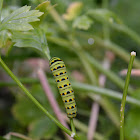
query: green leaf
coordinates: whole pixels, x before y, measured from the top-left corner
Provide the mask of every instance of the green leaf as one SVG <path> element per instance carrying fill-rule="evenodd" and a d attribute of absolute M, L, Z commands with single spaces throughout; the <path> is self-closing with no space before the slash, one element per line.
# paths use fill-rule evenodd
<path fill-rule="evenodd" d="M 2 20 L 2 23 L 0 27 L 0 30 L 8 29 L 12 30 L 23 31 L 27 31 L 33 29 L 32 25 L 29 24 L 30 22 L 39 21 L 39 20 L 38 16 L 39 17 L 44 13 L 40 12 L 38 11 L 40 10 L 30 10 L 31 7 L 29 6 L 24 6 L 16 10 L 8 16 Z"/>
<path fill-rule="evenodd" d="M 88 30 L 93 22 L 93 20 L 92 20 L 88 17 L 86 15 L 82 15 L 84 16 L 81 16 L 75 19 L 73 23 L 73 27 L 76 28 L 86 30 Z"/>
<path fill-rule="evenodd" d="M 14 32 L 12 37 L 12 41 L 15 42 L 14 46 L 21 47 L 30 47 L 38 50 L 44 53 L 45 51 L 48 55 L 50 54 L 46 38 L 44 31 L 38 29 L 34 29 L 36 30 L 33 30 L 29 32 Z"/>
<path fill-rule="evenodd" d="M 44 14 L 44 15 L 39 18 L 41 20 L 42 22 L 42 20 L 47 13 L 48 13 L 49 9 L 50 1 L 46 1 L 38 5 L 35 9 L 40 11 L 41 12 L 45 13 Z"/>
<path fill-rule="evenodd" d="M 48 8 L 50 4 L 50 1 L 46 1 L 38 5 L 35 9 L 40 11 L 44 13 L 45 15 L 47 11 L 48 13 Z"/>
<path fill-rule="evenodd" d="M 44 18 L 49 12 L 49 10 L 51 6 L 50 5 L 50 1 L 47 1 L 43 2 L 36 7 L 35 10 L 40 10 L 38 11 L 45 13 L 43 15 L 39 17 L 40 21 L 37 21 L 30 24 L 34 27 L 38 27 L 40 25 Z"/>
<path fill-rule="evenodd" d="M 32 31 L 30 32 L 14 32 L 12 37 L 12 41 L 15 42 L 14 46 L 21 47 L 31 47 L 39 50 L 42 51 L 41 39 L 39 35 L 36 31 Z"/>
<path fill-rule="evenodd" d="M 88 15 L 102 22 L 106 22 L 110 24 L 114 24 L 112 23 L 118 24 L 122 24 L 122 22 L 114 12 L 113 14 L 113 12 L 106 9 L 96 9 L 94 10 L 90 10 L 87 12 L 87 16 Z"/>
<path fill-rule="evenodd" d="M 2 31 L 1 30 L 0 37 L 0 48 L 8 46 L 9 42 L 8 41 L 11 37 L 11 33 L 6 30 Z"/>
<path fill-rule="evenodd" d="M 34 138 L 39 139 L 43 138 L 48 139 L 52 138 L 57 131 L 57 127 L 54 122 L 50 121 L 50 119 L 46 117 L 45 117 L 38 119 L 39 120 L 33 122 L 30 126 L 30 134 L 29 132 L 30 137 Z"/>

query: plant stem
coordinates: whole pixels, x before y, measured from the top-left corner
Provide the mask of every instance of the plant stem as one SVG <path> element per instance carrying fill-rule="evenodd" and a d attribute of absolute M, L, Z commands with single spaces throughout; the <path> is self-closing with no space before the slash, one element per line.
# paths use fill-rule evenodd
<path fill-rule="evenodd" d="M 76 134 L 75 126 L 74 125 L 73 118 L 70 118 L 70 123 L 72 132 L 75 134 Z"/>
<path fill-rule="evenodd" d="M 3 0 L 0 0 L 0 24 L 1 22 L 1 18 L 2 12 Z"/>
<path fill-rule="evenodd" d="M 34 78 L 20 78 L 20 81 L 24 84 L 38 84 L 39 82 L 39 80 Z M 0 80 L 0 87 L 13 86 L 17 86 L 17 84 L 15 82 L 11 81 L 6 81 L 8 82 Z"/>
<path fill-rule="evenodd" d="M 96 94 L 111 98 L 117 100 L 121 101 L 122 97 L 122 94 L 119 92 L 103 88 L 90 85 L 81 83 L 74 82 L 72 83 L 73 87 L 74 88 L 79 89 L 77 90 L 81 91 L 79 90 L 86 91 L 79 94 L 91 94 L 95 93 L 93 94 L 97 93 Z M 140 100 L 133 98 L 129 96 L 127 96 L 127 100 L 126 98 L 127 103 L 135 105 L 139 107 L 140 107 Z"/>
<path fill-rule="evenodd" d="M 8 137 L 7 138 L 12 135 L 13 136 L 17 137 L 21 139 L 28 140 L 34 140 L 26 136 L 19 133 L 13 132 L 11 132 L 9 133 L 4 137 Z"/>
<path fill-rule="evenodd" d="M 78 89 L 76 90 L 82 91 L 82 94 L 89 94 L 87 93 L 91 92 L 90 94 L 94 93 L 108 97 L 116 100 L 121 101 L 122 97 L 122 94 L 119 92 L 118 92 L 108 89 L 95 86 L 94 86 L 87 84 L 76 82 L 71 82 L 73 86 L 73 88 Z M 138 107 L 140 107 L 140 100 L 134 98 L 129 96 L 127 96 L 126 101 L 129 104 L 134 105 Z M 39 84 L 39 80 L 32 78 L 21 78 L 20 80 L 25 84 Z M 5 86 L 16 86 L 16 83 L 14 82 L 0 82 L 0 87 Z M 53 79 L 49 78 L 48 77 L 48 81 L 52 84 L 55 84 L 55 81 Z M 83 92 L 84 91 L 86 92 Z"/>
<path fill-rule="evenodd" d="M 136 55 L 136 53 L 135 52 L 131 52 L 130 62 L 129 63 L 128 70 L 125 83 L 123 94 L 121 105 L 120 112 L 120 140 L 124 140 L 124 115 L 125 105 L 127 93 L 130 79 L 132 66 L 133 66 L 133 62 Z"/>
<path fill-rule="evenodd" d="M 65 132 L 69 135 L 70 135 L 70 137 L 72 132 L 65 127 L 57 120 L 41 105 L 31 94 L 23 85 L 11 71 L 3 61 L 0 57 L 0 63 L 3 68 L 9 75 L 18 85 L 25 93 L 33 102 L 36 106 L 46 114 L 50 119 L 56 123 L 56 125 L 57 125 Z M 77 135 L 75 135 L 75 139 L 77 139 Z"/>
<path fill-rule="evenodd" d="M 85 84 L 77 82 L 72 82 L 72 84 L 74 88 L 79 90 L 80 91 L 87 91 L 82 94 L 89 94 L 86 92 L 95 92 L 97 94 L 105 96 L 111 98 L 121 101 L 122 97 L 121 93 L 119 92 L 118 92 L 111 90 L 103 88 L 97 87 L 98 86 L 94 86 L 87 84 Z M 19 80 L 23 82 L 21 83 L 28 84 L 39 84 L 39 80 L 32 78 L 22 78 Z M 127 96 L 126 102 L 130 104 L 135 105 L 139 107 L 140 107 L 140 101 L 132 97 Z M 0 87 L 11 86 L 16 86 L 16 83 L 14 82 L 0 82 Z M 51 84 L 55 84 L 54 80 L 50 78 L 48 79 Z"/>
<path fill-rule="evenodd" d="M 44 50 L 44 54 L 49 61 L 51 57 L 52 56 L 50 56 L 48 48 L 47 49 L 46 51 L 44 48 L 43 52 Z"/>

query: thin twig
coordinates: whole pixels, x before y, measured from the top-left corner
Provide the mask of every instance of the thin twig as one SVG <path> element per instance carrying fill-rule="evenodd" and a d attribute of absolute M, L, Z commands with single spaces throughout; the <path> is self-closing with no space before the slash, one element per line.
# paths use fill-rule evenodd
<path fill-rule="evenodd" d="M 82 132 L 86 134 L 87 134 L 88 130 L 87 124 L 86 126 L 83 122 L 82 122 L 75 118 L 73 120 L 76 128 Z M 94 138 L 97 140 L 107 140 L 103 135 L 97 132 L 95 132 Z M 65 120 L 69 123 L 70 123 L 70 119 L 68 119 L 68 118 L 64 113 L 63 115 Z"/>
<path fill-rule="evenodd" d="M 124 88 L 122 100 L 121 104 L 120 113 L 120 140 L 124 140 L 124 115 L 125 105 L 128 89 L 129 83 L 131 74 L 131 70 L 133 65 L 134 57 L 135 59 L 136 53 L 135 52 L 131 52 L 131 55 L 128 67 L 128 70 L 126 79 Z"/>
<path fill-rule="evenodd" d="M 4 137 L 10 139 L 11 136 L 14 136 L 20 138 L 24 140 L 34 140 L 22 134 L 14 132 L 11 132 L 9 133 Z"/>
<path fill-rule="evenodd" d="M 70 122 L 72 131 L 75 135 L 76 133 L 75 126 L 74 125 L 73 118 L 70 118 Z"/>
<path fill-rule="evenodd" d="M 86 94 L 86 95 L 88 94 L 93 95 L 93 93 L 101 95 L 105 97 L 106 97 L 120 101 L 121 101 L 122 97 L 122 94 L 120 92 L 112 90 L 106 88 L 102 88 L 100 87 L 94 86 L 87 84 L 85 84 L 77 82 L 71 82 L 73 86 L 73 88 L 83 92 L 80 93 L 82 94 Z M 129 96 L 127 96 L 126 101 L 127 103 L 135 106 L 140 107 L 140 100 Z M 24 84 L 32 84 L 39 83 L 39 80 L 34 78 L 21 78 L 20 81 Z M 0 87 L 12 86 L 16 86 L 18 85 L 14 82 L 13 81 L 7 82 L 0 81 Z M 54 79 L 50 78 L 48 78 L 51 84 L 55 84 L 55 83 Z"/>
<path fill-rule="evenodd" d="M 37 71 L 37 74 L 41 84 L 45 92 L 45 94 L 47 97 L 56 116 L 61 123 L 67 128 L 69 129 L 69 128 L 62 115 L 62 113 L 57 102 L 54 97 L 54 95 L 52 91 L 48 82 L 47 77 L 44 72 L 40 67 Z M 65 134 L 69 140 L 72 140 L 72 138 L 65 133 Z"/>

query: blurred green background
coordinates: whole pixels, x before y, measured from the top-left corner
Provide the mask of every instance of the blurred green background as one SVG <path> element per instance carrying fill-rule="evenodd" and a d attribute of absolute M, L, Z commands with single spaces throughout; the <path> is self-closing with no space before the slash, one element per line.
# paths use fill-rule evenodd
<path fill-rule="evenodd" d="M 140 10 L 140 0 L 81 0 L 77 1 L 73 0 L 51 0 L 50 3 L 55 7 L 49 9 L 38 25 L 31 23 L 35 30 L 41 30 L 45 33 L 51 56 L 56 56 L 62 58 L 66 65 L 69 77 L 71 81 L 84 83 L 100 87 L 99 80 L 99 75 L 104 74 L 107 78 L 104 87 L 122 93 L 125 78 L 125 74 L 120 74 L 120 71 L 127 69 L 129 60 L 129 55 L 131 51 L 136 51 L 137 55 L 134 64 L 134 68 L 139 70 L 140 66 L 140 20 L 139 16 Z M 12 81 L 0 66 L 0 136 L 7 136 L 10 132 L 14 132 L 25 135 L 33 139 L 42 140 L 61 140 L 65 139 L 61 130 L 34 105 Z M 19 40 L 13 41 L 18 33 L 7 29 L 6 32 L 0 32 L 0 41 L 1 57 L 6 63 L 16 76 L 20 78 L 22 82 L 26 84 L 27 87 L 34 97 L 54 116 L 54 113 L 37 78 L 35 70 L 38 65 L 39 58 L 44 58 L 41 53 L 27 45 L 26 47 L 21 48 L 13 43 Z M 100 106 L 95 137 L 96 140 L 119 140 L 119 115 L 120 101 L 109 98 L 102 97 L 98 102 Z M 83 91 L 78 88 L 74 88 L 78 110 L 78 114 L 76 119 L 83 125 L 82 129 L 77 128 L 78 135 L 85 140 L 87 139 L 87 131 L 91 111 L 92 103 L 96 101 L 96 97 L 92 97 L 88 95 L 88 92 Z M 125 119 L 125 138 L 128 140 L 140 140 L 140 108 L 134 105 L 126 104 Z M 39 4 L 46 1 L 42 0 L 3 0 L 2 19 L 17 9 L 25 5 L 31 6 L 31 9 L 35 9 Z M 57 101 L 60 106 L 61 110 L 65 112 L 63 105 L 56 86 L 53 82 L 53 77 L 49 69 L 47 60 L 44 64 L 46 73 L 53 92 Z M 140 76 L 137 72 L 134 76 L 133 74 L 130 82 L 132 90 L 128 92 L 136 99 L 140 100 Z M 107 63 L 111 64 L 109 73 L 104 73 L 104 69 L 102 65 L 103 61 L 107 59 Z M 9 139 L 15 140 L 22 139 L 13 136 Z M 111 78 L 110 74 L 113 73 L 116 77 Z M 78 125 L 77 121 L 74 126 Z M 87 57 L 90 55 L 92 59 Z"/>

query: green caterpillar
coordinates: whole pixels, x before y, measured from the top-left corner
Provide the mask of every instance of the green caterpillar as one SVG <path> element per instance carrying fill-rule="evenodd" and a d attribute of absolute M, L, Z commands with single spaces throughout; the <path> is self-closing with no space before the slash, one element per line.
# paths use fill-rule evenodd
<path fill-rule="evenodd" d="M 50 68 L 57 83 L 57 86 L 59 90 L 61 96 L 64 103 L 67 114 L 67 115 L 69 118 L 73 118 L 76 117 L 77 113 L 77 109 L 74 95 L 74 92 L 71 85 L 67 74 L 65 65 L 63 61 L 60 58 L 54 57 L 52 59 L 51 58 L 49 62 L 50 64 Z"/>

